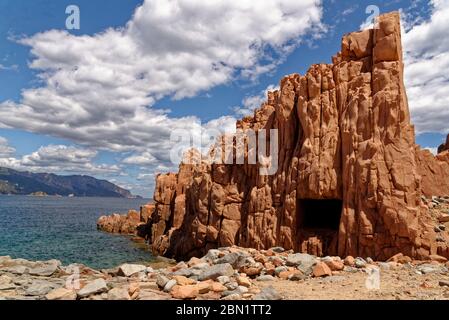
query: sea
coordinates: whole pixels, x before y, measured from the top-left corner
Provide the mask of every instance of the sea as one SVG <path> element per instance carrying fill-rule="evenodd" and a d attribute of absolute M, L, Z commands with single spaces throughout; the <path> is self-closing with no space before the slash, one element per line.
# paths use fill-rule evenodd
<path fill-rule="evenodd" d="M 100 216 L 115 213 L 125 214 L 130 209 L 139 210 L 140 206 L 148 203 L 149 199 L 96 198 L 41 197 L 0 195 L 0 256 L 8 255 L 14 258 L 22 258 L 35 261 L 43 261 L 53 259 L 59 260 L 65 265 L 73 263 L 80 263 L 96 269 L 116 267 L 123 263 L 150 263 L 155 259 L 145 245 L 134 242 L 127 236 L 107 234 L 96 229 L 96 221 Z"/>

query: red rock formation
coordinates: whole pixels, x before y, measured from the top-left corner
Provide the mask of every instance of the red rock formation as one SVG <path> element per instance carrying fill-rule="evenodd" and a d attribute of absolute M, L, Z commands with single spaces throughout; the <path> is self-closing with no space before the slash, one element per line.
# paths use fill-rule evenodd
<path fill-rule="evenodd" d="M 155 196 L 155 210 L 150 222 L 153 251 L 158 254 L 180 258 L 203 255 L 210 248 L 234 245 L 262 249 L 277 246 L 317 255 L 362 256 L 384 261 L 399 252 L 411 257 L 421 259 L 436 253 L 449 257 L 448 236 L 438 243 L 428 210 L 421 200 L 423 186 L 426 194 L 438 193 L 431 183 L 442 180 L 449 167 L 446 153 L 434 158 L 428 153 L 415 149 L 414 129 L 411 125 L 406 93 L 403 82 L 403 69 L 399 13 L 392 13 L 380 16 L 377 29 L 352 33 L 343 37 L 341 52 L 333 58 L 333 64 L 313 65 L 304 76 L 296 74 L 285 77 L 281 82 L 279 91 L 271 92 L 266 103 L 255 114 L 238 122 L 237 127 L 243 129 L 279 129 L 279 146 L 278 172 L 271 176 L 259 175 L 258 165 L 211 165 L 205 162 L 197 165 L 181 164 L 179 174 L 158 175 Z"/>
<path fill-rule="evenodd" d="M 430 151 L 425 149 L 423 151 L 418 145 L 416 148 L 416 157 L 418 164 L 418 171 L 422 178 L 422 191 L 424 195 L 428 197 L 437 196 L 449 196 L 449 151 L 443 151 L 435 156 Z"/>
<path fill-rule="evenodd" d="M 103 216 L 98 219 L 97 224 L 97 229 L 107 232 L 112 233 L 132 235 L 136 235 L 145 238 L 148 233 L 147 228 L 154 210 L 154 204 L 149 204 L 141 207 L 140 212 L 134 210 L 130 210 L 127 215 L 114 214 L 109 216 Z"/>

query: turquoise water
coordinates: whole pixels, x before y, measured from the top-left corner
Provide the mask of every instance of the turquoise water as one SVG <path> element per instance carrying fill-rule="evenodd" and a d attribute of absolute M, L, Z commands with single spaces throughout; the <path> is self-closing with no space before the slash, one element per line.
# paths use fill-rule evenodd
<path fill-rule="evenodd" d="M 6 196 L 0 195 L 0 256 L 9 255 L 15 258 L 23 258 L 31 260 L 41 260 L 56 259 L 61 260 L 64 264 L 81 263 L 97 269 L 113 267 L 125 262 L 149 262 L 153 258 L 146 248 L 131 241 L 129 237 L 107 234 L 96 230 L 96 221 L 102 215 L 116 212 L 125 213 L 130 209 L 138 210 L 141 205 L 148 203 L 148 200 L 138 199 L 103 198 L 68 198 L 48 197 Z"/>

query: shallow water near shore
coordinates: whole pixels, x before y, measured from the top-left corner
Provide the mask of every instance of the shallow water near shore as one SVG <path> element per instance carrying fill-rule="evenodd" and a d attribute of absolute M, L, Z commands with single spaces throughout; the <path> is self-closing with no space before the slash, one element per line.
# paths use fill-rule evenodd
<path fill-rule="evenodd" d="M 154 259 L 151 254 L 144 245 L 133 242 L 130 237 L 107 234 L 96 230 L 96 221 L 102 214 L 125 213 L 130 209 L 139 210 L 140 206 L 148 203 L 149 199 L 93 198 L 40 197 L 0 195 L 0 256 L 8 255 L 14 258 L 22 258 L 32 260 L 43 260 L 56 259 L 61 260 L 63 264 L 80 263 L 97 269 L 114 267 L 126 262 L 135 263 L 151 263 Z"/>

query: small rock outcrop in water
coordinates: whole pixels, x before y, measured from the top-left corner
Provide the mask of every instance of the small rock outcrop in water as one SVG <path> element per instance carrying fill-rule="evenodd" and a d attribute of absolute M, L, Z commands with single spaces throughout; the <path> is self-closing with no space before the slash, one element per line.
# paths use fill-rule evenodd
<path fill-rule="evenodd" d="M 148 232 L 147 227 L 151 224 L 150 217 L 154 210 L 154 205 L 149 204 L 141 207 L 140 212 L 134 210 L 130 210 L 126 215 L 115 214 L 108 216 L 103 216 L 98 219 L 97 224 L 97 229 L 103 231 L 110 233 L 124 234 L 129 235 L 135 235 L 146 239 Z"/>
<path fill-rule="evenodd" d="M 178 174 L 158 175 L 154 197 L 155 207 L 147 226 L 147 239 L 151 242 L 154 253 L 180 259 L 203 255 L 210 249 L 235 245 L 259 249 L 265 249 L 277 246 L 319 256 L 326 255 L 372 257 L 378 260 L 385 260 L 399 253 L 417 259 L 423 259 L 435 255 L 449 257 L 449 233 L 436 231 L 429 208 L 422 196 L 449 195 L 449 150 L 436 157 L 415 145 L 414 128 L 411 123 L 403 76 L 400 18 L 398 12 L 379 16 L 378 28 L 349 34 L 343 37 L 341 52 L 334 57 L 332 64 L 313 65 L 304 76 L 294 74 L 281 79 L 280 90 L 269 93 L 267 102 L 251 116 L 237 122 L 238 129 L 277 129 L 279 133 L 279 157 L 277 174 L 270 176 L 259 175 L 259 165 L 181 164 Z M 322 264 L 316 273 L 329 273 Z"/>
<path fill-rule="evenodd" d="M 449 275 L 447 259 L 440 256 L 431 256 L 428 261 L 415 261 L 404 255 L 396 255 L 387 262 L 374 262 L 371 258 L 349 257 L 343 260 L 338 257 L 318 257 L 306 254 L 297 254 L 279 247 L 261 250 L 230 247 L 210 250 L 203 258 L 192 258 L 188 261 L 156 269 L 149 266 L 133 264 L 125 264 L 115 268 L 98 271 L 79 264 L 64 266 L 58 261 L 35 262 L 7 257 L 0 257 L 0 299 L 19 300 L 165 300 L 173 299 L 192 300 L 269 300 L 313 298 L 318 299 L 448 299 L 447 290 Z M 378 283 L 374 277 L 371 287 L 360 286 L 374 271 L 383 273 Z M 403 290 L 398 293 L 398 286 Z"/>

